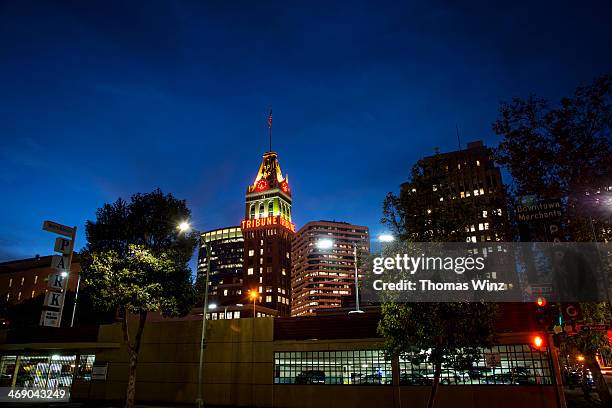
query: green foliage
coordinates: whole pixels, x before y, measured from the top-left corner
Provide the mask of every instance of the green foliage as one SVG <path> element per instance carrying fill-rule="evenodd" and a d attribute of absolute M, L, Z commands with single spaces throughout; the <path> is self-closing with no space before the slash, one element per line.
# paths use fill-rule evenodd
<path fill-rule="evenodd" d="M 86 228 L 88 244 L 83 254 L 83 283 L 94 295 L 95 304 L 100 308 L 125 310 L 132 313 L 159 311 L 166 316 L 178 316 L 187 314 L 194 302 L 195 294 L 191 280 L 191 272 L 188 265 L 196 243 L 194 234 L 181 234 L 176 227 L 178 223 L 189 218 L 190 212 L 184 201 L 175 199 L 171 194 L 165 195 L 158 189 L 151 193 L 133 195 L 130 204 L 120 199 L 112 204 L 106 204 L 97 211 L 97 221 L 87 221 Z"/>
<path fill-rule="evenodd" d="M 388 303 L 383 306 L 383 316 L 378 328 L 379 332 L 385 339 L 385 349 L 392 355 L 404 355 L 416 363 L 426 362 L 435 365 L 444 365 L 460 369 L 468 369 L 480 355 L 480 347 L 492 346 L 494 339 L 494 330 L 496 306 L 492 304 L 476 303 L 414 303 L 408 304 Z M 423 353 L 426 349 L 430 352 Z"/>
<path fill-rule="evenodd" d="M 610 357 L 612 356 L 612 350 L 610 347 L 607 332 L 603 331 L 595 331 L 581 330 L 578 334 L 564 337 L 563 345 L 566 349 L 580 352 L 582 354 L 594 356 L 598 353 Z M 600 324 L 612 322 L 612 314 L 607 303 L 581 303 L 580 306 L 582 311 L 583 319 L 582 324 Z"/>

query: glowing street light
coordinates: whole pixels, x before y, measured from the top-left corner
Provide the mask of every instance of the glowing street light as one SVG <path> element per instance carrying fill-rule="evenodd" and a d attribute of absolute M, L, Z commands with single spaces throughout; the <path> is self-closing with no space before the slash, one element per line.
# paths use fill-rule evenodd
<path fill-rule="evenodd" d="M 186 221 L 182 221 L 177 227 L 180 232 L 186 232 L 190 230 L 191 228 L 190 224 Z"/>
<path fill-rule="evenodd" d="M 323 239 L 316 242 L 316 247 L 320 249 L 328 249 L 332 248 L 334 243 L 333 242 L 331 239 Z"/>
<path fill-rule="evenodd" d="M 256 300 L 258 297 L 259 296 L 257 291 L 254 289 L 250 291 L 249 292 L 249 296 L 253 301 L 253 318 L 257 317 L 256 316 Z"/>
<path fill-rule="evenodd" d="M 394 236 L 390 234 L 384 233 L 385 234 L 380 234 L 378 237 L 378 241 L 381 242 L 392 242 L 396 239 L 395 238 Z"/>

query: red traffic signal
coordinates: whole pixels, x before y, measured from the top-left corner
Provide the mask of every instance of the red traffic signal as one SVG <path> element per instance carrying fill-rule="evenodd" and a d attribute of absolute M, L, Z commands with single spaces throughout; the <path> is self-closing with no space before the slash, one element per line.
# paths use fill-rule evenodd
<path fill-rule="evenodd" d="M 542 337 L 538 335 L 537 335 L 533 337 L 532 342 L 533 346 L 538 349 L 544 344 L 544 341 Z"/>
<path fill-rule="evenodd" d="M 546 300 L 544 297 L 538 297 L 536 300 L 536 302 L 537 306 L 542 307 L 546 306 L 547 301 Z"/>

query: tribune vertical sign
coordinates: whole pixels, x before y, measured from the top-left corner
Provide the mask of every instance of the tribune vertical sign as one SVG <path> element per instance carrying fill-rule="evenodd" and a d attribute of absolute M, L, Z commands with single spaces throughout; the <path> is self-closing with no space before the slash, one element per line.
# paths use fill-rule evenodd
<path fill-rule="evenodd" d="M 48 220 L 44 221 L 42 229 L 49 232 L 61 235 L 63 237 L 57 237 L 54 246 L 54 251 L 59 253 L 59 255 L 53 255 L 51 265 L 53 272 L 48 275 L 48 290 L 46 294 L 41 315 L 40 322 L 40 326 L 60 327 L 70 269 L 75 241 L 77 227 L 70 227 Z"/>

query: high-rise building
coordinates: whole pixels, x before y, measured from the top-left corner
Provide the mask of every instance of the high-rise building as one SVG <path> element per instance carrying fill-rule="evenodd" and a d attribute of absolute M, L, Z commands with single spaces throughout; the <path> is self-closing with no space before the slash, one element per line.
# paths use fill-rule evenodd
<path fill-rule="evenodd" d="M 208 231 L 201 234 L 198 262 L 198 282 L 206 273 L 208 263 L 206 245 L 208 244 L 211 254 L 210 264 L 211 270 L 209 276 L 209 303 L 221 306 L 226 306 L 244 303 L 243 284 L 243 265 L 244 243 L 242 232 L 239 226 L 232 226 Z"/>
<path fill-rule="evenodd" d="M 246 190 L 245 218 L 241 224 L 244 240 L 243 293 L 255 291 L 258 295 L 258 303 L 263 307 L 276 310 L 279 316 L 290 316 L 290 304 L 291 242 L 295 233 L 295 226 L 291 221 L 291 192 L 287 176 L 283 176 L 276 153 L 271 151 L 265 153 L 255 180 Z"/>
<path fill-rule="evenodd" d="M 506 203 L 506 191 L 503 185 L 500 168 L 494 163 L 492 150 L 484 145 L 482 141 L 476 141 L 467 144 L 467 149 L 438 154 L 423 158 L 426 174 L 431 176 L 432 184 L 429 188 L 436 192 L 436 197 L 441 197 L 430 203 L 431 207 L 426 211 L 433 217 L 447 206 L 448 200 L 464 200 L 473 211 L 474 217 L 465 227 L 465 240 L 469 242 L 500 241 L 510 240 Z M 403 191 L 408 192 L 416 187 L 411 182 L 402 184 Z"/>
<path fill-rule="evenodd" d="M 291 316 L 316 315 L 318 311 L 327 310 L 341 307 L 345 299 L 355 296 L 354 278 L 357 267 L 359 279 L 366 275 L 363 267 L 365 258 L 369 253 L 369 233 L 367 227 L 354 225 L 345 222 L 327 221 L 314 221 L 308 223 L 301 228 L 296 235 L 292 245 L 291 296 Z M 331 248 L 319 248 L 316 243 L 323 240 L 331 240 Z M 357 257 L 357 266 L 355 262 L 355 249 Z"/>

